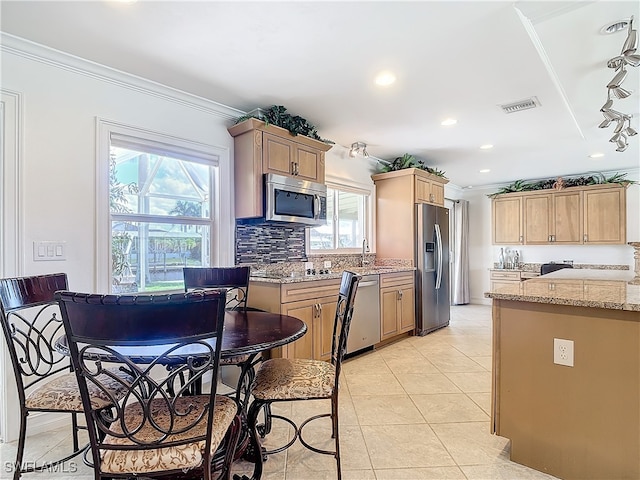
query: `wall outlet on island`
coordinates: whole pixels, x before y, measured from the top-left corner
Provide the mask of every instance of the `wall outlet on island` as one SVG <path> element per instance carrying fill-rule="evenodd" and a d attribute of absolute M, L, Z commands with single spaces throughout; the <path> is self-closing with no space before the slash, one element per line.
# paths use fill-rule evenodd
<path fill-rule="evenodd" d="M 554 338 L 554 364 L 562 365 L 572 367 L 574 366 L 574 342 L 570 340 Z"/>
<path fill-rule="evenodd" d="M 323 268 L 327 269 L 331 268 L 332 264 L 331 265 L 331 261 L 324 261 L 323 266 Z"/>

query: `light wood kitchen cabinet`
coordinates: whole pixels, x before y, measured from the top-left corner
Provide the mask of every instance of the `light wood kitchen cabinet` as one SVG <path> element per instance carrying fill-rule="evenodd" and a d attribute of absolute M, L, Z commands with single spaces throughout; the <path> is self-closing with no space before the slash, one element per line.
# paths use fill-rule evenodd
<path fill-rule="evenodd" d="M 418 175 L 416 175 L 415 180 L 416 203 L 427 203 L 442 206 L 444 205 L 444 184 L 440 182 L 428 179 Z"/>
<path fill-rule="evenodd" d="M 235 211 L 236 218 L 250 218 L 263 216 L 263 194 L 264 189 L 263 174 L 274 173 L 319 183 L 324 183 L 325 171 L 325 153 L 332 145 L 301 135 L 293 136 L 285 129 L 271 125 L 267 125 L 262 121 L 251 118 L 227 129 L 234 138 Z"/>
<path fill-rule="evenodd" d="M 308 299 L 281 305 L 281 313 L 302 319 L 307 325 L 308 330 L 307 334 L 297 341 L 287 345 L 287 352 L 285 356 L 289 358 L 300 358 L 326 360 L 330 360 L 332 341 L 332 335 L 336 309 L 337 294 L 328 297 Z"/>
<path fill-rule="evenodd" d="M 494 244 L 505 244 L 509 245 L 522 244 L 524 239 L 523 234 L 523 201 L 522 196 L 505 196 L 493 199 L 492 204 L 492 238 Z"/>
<path fill-rule="evenodd" d="M 336 306 L 340 284 L 340 279 L 316 280 L 286 284 L 263 282 L 251 282 L 249 292 L 249 306 L 266 310 L 275 313 L 280 313 L 293 316 L 302 320 L 307 326 L 307 333 L 301 338 L 296 341 L 284 346 L 276 352 L 272 352 L 272 356 L 281 356 L 287 358 L 300 358 L 324 360 L 329 360 L 331 352 L 333 328 L 336 310 Z"/>
<path fill-rule="evenodd" d="M 529 245 L 578 244 L 626 244 L 626 187 L 618 184 L 606 184 L 581 187 L 572 187 L 564 190 L 512 193 L 496 196 L 492 201 L 492 236 L 494 244 L 516 245 L 521 244 Z"/>
<path fill-rule="evenodd" d="M 309 147 L 279 136 L 263 132 L 263 173 L 274 173 L 282 175 L 296 177 L 306 180 L 318 183 L 324 183 L 324 157 L 322 151 Z"/>
<path fill-rule="evenodd" d="M 401 273 L 380 274 L 381 340 L 383 341 L 403 333 L 413 330 L 415 327 L 415 290 L 414 277 L 413 273 L 399 272 Z"/>
<path fill-rule="evenodd" d="M 497 286 L 502 285 L 510 285 L 521 282 L 521 272 L 518 270 L 507 270 L 497 269 L 495 270 L 490 270 L 490 274 L 491 290 L 493 291 Z"/>
<path fill-rule="evenodd" d="M 600 187 L 583 191 L 584 232 L 583 237 L 584 244 L 626 244 L 626 188 L 618 186 L 611 186 L 607 188 Z"/>
<path fill-rule="evenodd" d="M 416 222 L 415 203 L 432 203 L 444 207 L 444 185 L 449 181 L 445 178 L 436 176 L 420 169 L 410 168 L 402 170 L 371 175 L 376 187 L 376 254 L 378 258 L 385 258 L 402 259 L 414 261 L 414 244 L 416 236 Z M 434 202 L 426 201 L 430 198 L 434 198 Z"/>
<path fill-rule="evenodd" d="M 581 244 L 582 220 L 581 210 L 582 196 L 582 191 L 570 191 L 572 192 L 540 193 L 523 196 L 524 244 Z"/>

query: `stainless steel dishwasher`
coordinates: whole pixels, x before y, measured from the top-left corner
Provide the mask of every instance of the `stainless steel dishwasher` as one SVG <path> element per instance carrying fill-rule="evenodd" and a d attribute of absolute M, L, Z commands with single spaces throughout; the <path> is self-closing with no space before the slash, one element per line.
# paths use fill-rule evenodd
<path fill-rule="evenodd" d="M 374 345 L 379 342 L 381 337 L 380 330 L 380 311 L 379 288 L 379 275 L 364 275 L 360 281 L 356 294 L 352 321 L 347 341 L 347 348 L 346 353 L 352 353 Z"/>

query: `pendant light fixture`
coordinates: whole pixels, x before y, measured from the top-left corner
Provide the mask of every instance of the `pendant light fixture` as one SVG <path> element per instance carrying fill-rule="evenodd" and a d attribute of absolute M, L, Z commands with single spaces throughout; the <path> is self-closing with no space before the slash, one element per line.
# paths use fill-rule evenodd
<path fill-rule="evenodd" d="M 617 99 L 623 99 L 629 97 L 633 91 L 622 88 L 621 85 L 624 81 L 627 75 L 626 66 L 637 67 L 640 63 L 640 55 L 636 54 L 638 43 L 637 31 L 633 27 L 633 16 L 628 23 L 628 33 L 619 56 L 614 57 L 607 62 L 607 67 L 616 70 L 616 73 L 610 82 L 606 85 L 607 91 L 607 100 L 600 110 L 605 118 L 598 126 L 600 128 L 608 128 L 611 124 L 615 122 L 614 134 L 609 141 L 616 144 L 616 151 L 621 152 L 625 151 L 628 146 L 628 137 L 637 135 L 637 131 L 631 127 L 631 121 L 632 115 L 627 114 L 612 109 L 613 105 L 612 95 Z"/>

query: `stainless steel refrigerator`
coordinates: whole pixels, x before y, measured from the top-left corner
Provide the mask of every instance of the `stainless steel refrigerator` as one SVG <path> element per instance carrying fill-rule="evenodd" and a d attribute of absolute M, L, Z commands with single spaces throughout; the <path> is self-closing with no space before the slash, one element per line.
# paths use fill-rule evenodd
<path fill-rule="evenodd" d="M 445 208 L 426 204 L 416 204 L 417 236 L 415 246 L 415 263 L 417 267 L 416 300 L 416 335 L 425 335 L 435 330 L 449 325 L 450 317 L 449 230 L 449 210 Z"/>

